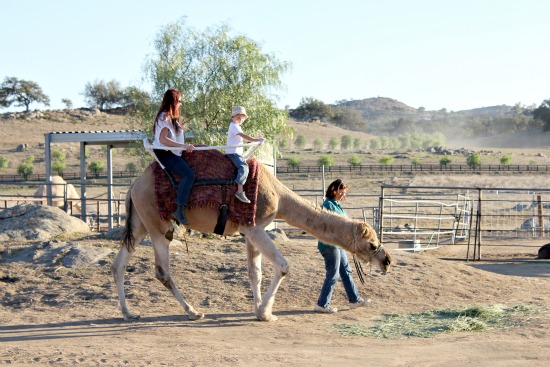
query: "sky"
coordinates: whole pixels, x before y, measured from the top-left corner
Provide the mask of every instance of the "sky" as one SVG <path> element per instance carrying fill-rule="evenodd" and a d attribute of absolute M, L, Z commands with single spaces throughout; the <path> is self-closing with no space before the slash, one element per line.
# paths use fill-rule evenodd
<path fill-rule="evenodd" d="M 147 0 L 0 0 L 0 32 L 2 39 L 0 62 L 0 83 L 8 76 L 36 82 L 50 99 L 50 107 L 31 103 L 31 109 L 65 109 L 61 99 L 71 99 L 74 108 L 85 107 L 83 92 L 88 82 L 117 80 L 122 87 L 137 86 L 149 92 L 143 68 L 146 58 L 154 53 L 153 41 L 163 26 L 185 16 L 189 25 L 199 30 L 226 24 L 232 28 L 232 35 L 244 35 L 261 45 L 263 51 L 291 64 L 291 69 L 281 77 L 285 88 L 277 92 L 278 98 L 274 100 L 280 108 L 296 108 L 303 98 L 313 97 L 329 105 L 342 100 L 359 100 L 375 97 L 389 97 L 415 108 L 454 111 L 499 105 L 539 105 L 550 96 L 550 50 L 548 46 L 550 1 L 546 0 L 375 0 L 280 0 L 276 1 L 252 0 L 181 0 L 166 2 Z M 23 110 L 13 106 L 0 112 Z"/>

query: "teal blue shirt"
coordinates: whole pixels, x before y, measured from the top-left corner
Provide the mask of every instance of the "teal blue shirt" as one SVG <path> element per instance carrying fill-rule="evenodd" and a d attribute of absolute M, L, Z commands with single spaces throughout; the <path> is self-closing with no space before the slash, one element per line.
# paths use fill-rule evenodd
<path fill-rule="evenodd" d="M 324 201 L 322 206 L 328 210 L 342 215 L 346 217 L 348 217 L 344 210 L 342 208 L 340 204 L 335 200 L 326 198 Z M 337 247 L 327 244 L 326 244 L 320 241 L 318 241 L 318 248 L 319 250 L 323 250 L 327 248 L 328 247 Z"/>

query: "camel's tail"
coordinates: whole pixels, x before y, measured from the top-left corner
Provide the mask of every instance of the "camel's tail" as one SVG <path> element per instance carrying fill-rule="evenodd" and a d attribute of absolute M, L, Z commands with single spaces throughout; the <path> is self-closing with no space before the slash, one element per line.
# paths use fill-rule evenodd
<path fill-rule="evenodd" d="M 133 252 L 135 248 L 135 240 L 132 231 L 132 201 L 131 197 L 132 185 L 131 186 L 127 193 L 125 202 L 126 210 L 126 221 L 125 226 L 122 237 L 120 242 L 121 246 L 126 247 L 129 251 Z"/>

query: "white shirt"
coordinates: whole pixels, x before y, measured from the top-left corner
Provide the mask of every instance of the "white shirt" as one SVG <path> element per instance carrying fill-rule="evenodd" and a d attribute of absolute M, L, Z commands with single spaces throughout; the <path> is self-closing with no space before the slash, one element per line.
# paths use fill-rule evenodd
<path fill-rule="evenodd" d="M 155 135 L 153 145 L 158 146 L 167 146 L 160 142 L 160 136 L 162 129 L 167 128 L 169 131 L 168 137 L 173 140 L 180 143 L 184 143 L 184 133 L 183 128 L 179 124 L 180 128 L 177 135 L 173 125 L 170 119 L 165 112 L 162 112 L 158 118 L 155 122 L 156 126 L 155 131 Z M 172 151 L 172 153 L 180 157 L 184 149 L 177 149 Z"/>
<path fill-rule="evenodd" d="M 237 134 L 243 133 L 241 126 L 233 122 L 231 122 L 228 129 L 227 136 L 227 146 L 242 145 L 243 143 L 243 138 Z M 243 155 L 243 147 L 237 147 L 235 148 L 226 148 L 225 151 L 226 154 L 236 154 Z"/>

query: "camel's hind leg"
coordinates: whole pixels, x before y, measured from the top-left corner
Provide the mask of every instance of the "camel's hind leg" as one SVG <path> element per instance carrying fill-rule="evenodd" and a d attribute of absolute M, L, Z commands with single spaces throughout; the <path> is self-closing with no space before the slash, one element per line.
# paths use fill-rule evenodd
<path fill-rule="evenodd" d="M 169 245 L 170 241 L 166 239 L 163 235 L 158 235 L 152 238 L 155 255 L 155 276 L 175 297 L 185 310 L 191 320 L 198 320 L 203 318 L 204 314 L 198 312 L 190 305 L 189 305 L 176 286 L 171 277 L 169 267 Z"/>
<path fill-rule="evenodd" d="M 253 312 L 257 315 L 259 311 L 262 301 L 261 288 L 262 274 L 261 261 L 262 257 L 260 252 L 254 247 L 248 239 L 246 239 L 247 261 L 248 274 L 251 286 L 254 299 Z"/>
<path fill-rule="evenodd" d="M 121 311 L 125 320 L 136 320 L 141 317 L 137 314 L 130 312 L 127 306 L 124 288 L 124 281 L 127 265 L 132 256 L 135 251 L 135 246 L 140 243 L 147 234 L 145 228 L 137 216 L 133 217 L 130 225 L 133 227 L 131 232 L 132 238 L 128 238 L 127 242 L 123 243 L 111 267 L 120 304 Z M 127 232 L 130 227 L 127 226 Z"/>
<path fill-rule="evenodd" d="M 274 276 L 260 304 L 256 309 L 256 317 L 261 321 L 274 321 L 278 318 L 272 314 L 272 310 L 276 293 L 284 277 L 289 272 L 289 265 L 287 261 L 281 253 L 276 247 L 274 243 L 263 228 L 254 226 L 255 227 L 240 227 L 239 230 L 244 234 L 247 239 L 247 244 L 250 243 L 264 256 L 271 261 L 274 267 Z M 258 281 L 259 277 L 257 280 L 251 279 L 254 293 L 254 287 L 258 292 L 259 284 L 255 285 L 253 284 Z M 249 259 L 249 264 L 252 262 Z"/>

